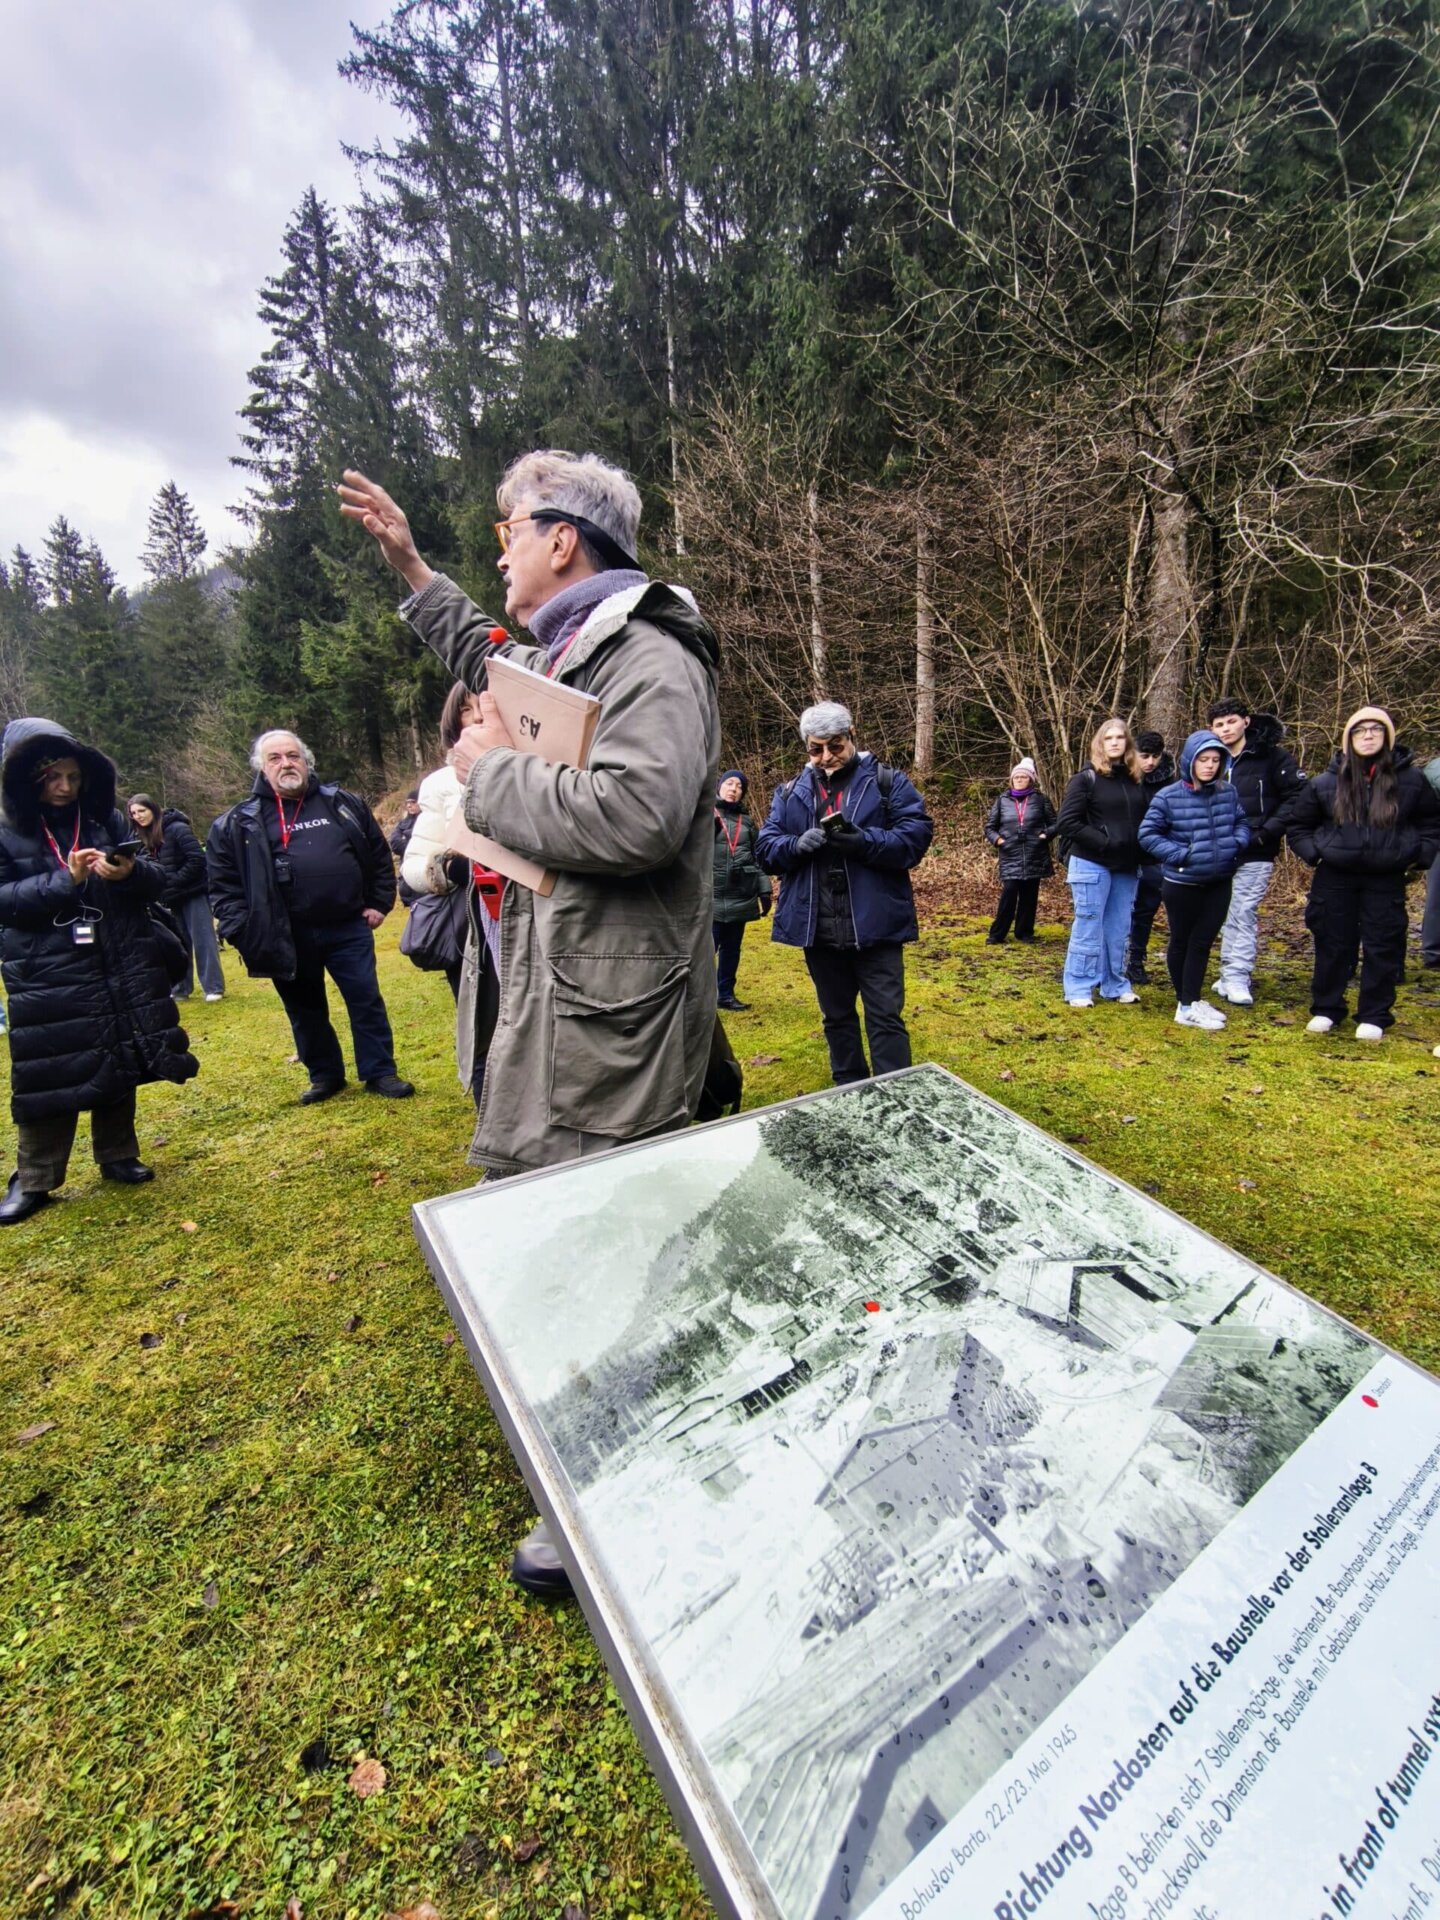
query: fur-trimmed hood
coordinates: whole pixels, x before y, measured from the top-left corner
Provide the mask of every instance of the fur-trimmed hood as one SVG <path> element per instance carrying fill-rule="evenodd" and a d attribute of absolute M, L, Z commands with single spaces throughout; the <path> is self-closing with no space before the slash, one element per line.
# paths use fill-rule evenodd
<path fill-rule="evenodd" d="M 40 806 L 35 771 L 41 761 L 73 756 L 82 772 L 81 805 L 85 815 L 107 822 L 116 804 L 117 767 L 101 751 L 81 744 L 69 731 L 50 720 L 27 716 L 8 723 L 0 740 L 0 811 L 10 826 L 23 833 L 34 833 L 40 823 Z"/>

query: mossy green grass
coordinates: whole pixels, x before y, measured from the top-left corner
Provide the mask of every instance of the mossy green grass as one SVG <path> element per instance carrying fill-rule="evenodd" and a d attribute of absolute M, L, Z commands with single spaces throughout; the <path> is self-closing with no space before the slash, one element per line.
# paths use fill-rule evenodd
<path fill-rule="evenodd" d="M 577 1609 L 528 1603 L 507 1581 L 508 1552 L 533 1515 L 529 1498 L 412 1238 L 410 1203 L 467 1184 L 468 1107 L 449 1062 L 453 1012 L 443 978 L 416 973 L 398 954 L 393 920 L 381 935 L 381 975 L 415 1100 L 391 1103 L 355 1089 L 317 1108 L 297 1106 L 304 1079 L 274 990 L 228 964 L 226 1000 L 185 1006 L 203 1074 L 188 1086 L 141 1093 L 142 1149 L 158 1178 L 139 1190 L 100 1183 L 81 1140 L 61 1202 L 0 1237 L 0 1495 L 6 1539 L 0 1625 L 0 1914 L 176 1920 L 191 1914 L 282 1916 L 293 1897 L 307 1920 L 366 1920 L 429 1900 L 445 1919 L 695 1920 L 708 1906 Z M 932 920 L 908 972 L 915 1059 L 938 1062 L 1427 1366 L 1440 1362 L 1437 1305 L 1440 998 L 1420 980 L 1402 991 L 1399 1026 L 1380 1048 L 1306 1036 L 1303 967 L 1279 951 L 1267 957 L 1253 1010 L 1234 1010 L 1223 1034 L 1175 1028 L 1168 991 L 1146 989 L 1140 1005 L 1071 1012 L 1059 994 L 1062 930 L 1045 926 L 1035 947 L 985 948 L 979 919 Z M 727 1020 L 756 1107 L 828 1084 L 819 1020 L 803 961 L 750 930 L 739 985 L 752 1010 Z M 362 1758 L 385 1768 L 384 1789 L 361 1798 L 349 1782 Z"/>

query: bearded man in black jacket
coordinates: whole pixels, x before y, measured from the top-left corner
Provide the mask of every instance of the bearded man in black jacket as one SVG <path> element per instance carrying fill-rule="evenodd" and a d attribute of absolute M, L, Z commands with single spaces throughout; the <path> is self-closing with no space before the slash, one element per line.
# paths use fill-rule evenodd
<path fill-rule="evenodd" d="M 324 976 L 329 973 L 344 999 L 350 1021 L 357 1071 L 368 1091 L 392 1098 L 409 1097 L 415 1088 L 396 1073 L 391 1027 L 378 983 L 373 935 L 395 902 L 396 882 L 390 850 L 370 808 L 359 796 L 316 778 L 312 753 L 294 733 L 276 729 L 257 738 L 250 759 L 257 776 L 251 796 L 215 820 L 206 842 L 210 897 L 221 932 L 240 954 L 250 974 L 272 978 L 292 1025 L 297 1053 L 311 1080 L 300 1101 L 307 1105 L 330 1098 L 345 1086 L 344 1059 L 328 1011 Z"/>

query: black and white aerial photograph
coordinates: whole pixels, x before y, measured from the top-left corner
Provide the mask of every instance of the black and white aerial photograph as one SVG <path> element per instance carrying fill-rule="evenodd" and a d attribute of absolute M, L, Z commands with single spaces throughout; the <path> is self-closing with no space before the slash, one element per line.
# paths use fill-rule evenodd
<path fill-rule="evenodd" d="M 421 1208 L 421 1230 L 485 1350 L 501 1355 L 578 1493 L 584 1530 L 788 1920 L 853 1920 L 980 1788 L 1300 1445 L 1374 1361 L 1373 1346 L 1239 1257 L 935 1068 L 920 1068 L 529 1180 L 453 1196 Z"/>

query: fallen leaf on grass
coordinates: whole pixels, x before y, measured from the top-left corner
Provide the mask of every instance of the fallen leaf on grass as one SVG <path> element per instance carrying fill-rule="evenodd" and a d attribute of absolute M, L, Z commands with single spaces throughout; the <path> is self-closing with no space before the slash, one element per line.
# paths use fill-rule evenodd
<path fill-rule="evenodd" d="M 1137 1117 L 1133 1115 L 1123 1115 L 1121 1118 L 1121 1124 L 1127 1126 L 1132 1125 L 1137 1123 Z"/>
<path fill-rule="evenodd" d="M 1247 1089 L 1248 1094 L 1255 1096 L 1263 1095 L 1265 1091 L 1264 1086 L 1257 1084 Z"/>
<path fill-rule="evenodd" d="M 530 1837 L 516 1844 L 514 1851 L 514 1858 L 521 1863 L 528 1862 L 538 1851 L 542 1843 L 539 1837 Z"/>
<path fill-rule="evenodd" d="M 153 1138 L 151 1143 L 155 1148 L 163 1147 L 168 1145 L 168 1137 L 164 1136 L 158 1136 Z"/>
<path fill-rule="evenodd" d="M 763 1066 L 776 1063 L 780 1059 L 780 1055 L 769 1053 L 762 1053 L 754 1056 L 746 1063 L 751 1066 Z"/>
<path fill-rule="evenodd" d="M 235 1920 L 241 1911 L 239 1903 L 227 1898 L 217 1900 L 202 1908 L 195 1909 L 187 1916 L 187 1920 Z"/>
<path fill-rule="evenodd" d="M 371 1184 L 377 1187 L 388 1179 L 388 1170 L 380 1169 L 371 1172 L 370 1176 Z"/>
<path fill-rule="evenodd" d="M 1238 1181 L 1239 1190 L 1246 1191 L 1252 1191 L 1257 1189 L 1257 1182 L 1243 1178 Z"/>
<path fill-rule="evenodd" d="M 383 1790 L 388 1778 L 385 1768 L 378 1760 L 366 1759 L 358 1763 L 349 1777 L 348 1784 L 359 1798 L 364 1799 Z"/>
<path fill-rule="evenodd" d="M 303 1920 L 303 1910 L 298 1897 L 292 1895 L 287 1901 L 283 1913 L 283 1920 Z"/>
<path fill-rule="evenodd" d="M 348 1333 L 352 1333 L 359 1329 L 362 1322 L 362 1316 L 358 1314 L 354 1314 L 346 1321 L 344 1330 Z"/>
<path fill-rule="evenodd" d="M 562 1920 L 589 1920 L 584 1909 L 574 1903 L 566 1903 L 562 1913 Z"/>
<path fill-rule="evenodd" d="M 148 1350 L 158 1348 L 162 1343 L 162 1336 L 154 1332 L 144 1332 L 139 1337 L 140 1348 Z"/>
<path fill-rule="evenodd" d="M 339 1281 L 341 1277 L 339 1272 L 335 1270 L 331 1270 L 326 1274 L 325 1278 L 328 1283 L 335 1283 Z"/>
<path fill-rule="evenodd" d="M 180 1224 L 180 1231 L 187 1233 L 194 1233 L 198 1231 L 198 1223 L 194 1221 L 182 1221 Z"/>
<path fill-rule="evenodd" d="M 453 1345 L 456 1339 L 456 1334 L 454 1329 L 450 1329 L 444 1335 L 442 1339 L 442 1345 L 447 1348 Z"/>
<path fill-rule="evenodd" d="M 1014 1081 L 1016 1076 L 1013 1070 L 1006 1068 L 1001 1071 L 998 1076 L 999 1081 L 1005 1083 L 1009 1083 Z"/>
<path fill-rule="evenodd" d="M 218 1590 L 215 1582 L 209 1582 L 202 1592 L 202 1605 L 207 1609 L 214 1609 L 218 1604 Z"/>
<path fill-rule="evenodd" d="M 428 1900 L 423 1900 L 416 1906 L 387 1912 L 384 1920 L 441 1920 L 441 1916 L 437 1908 Z"/>
<path fill-rule="evenodd" d="M 55 1428 L 57 1424 L 54 1420 L 42 1420 L 28 1426 L 17 1433 L 16 1438 L 18 1443 L 27 1443 L 42 1436 Z"/>

